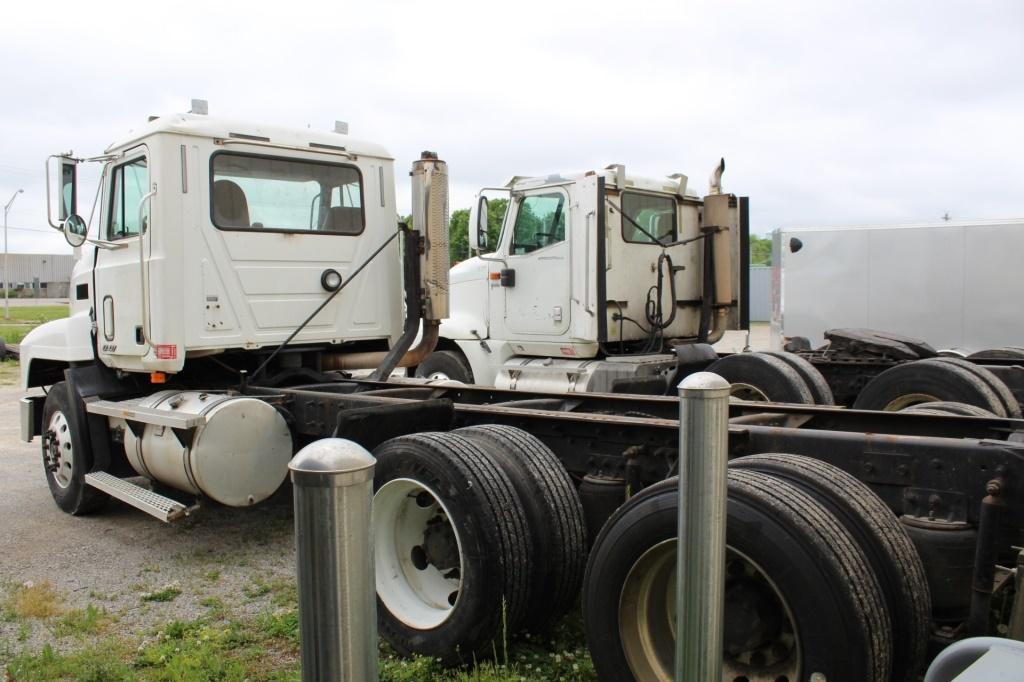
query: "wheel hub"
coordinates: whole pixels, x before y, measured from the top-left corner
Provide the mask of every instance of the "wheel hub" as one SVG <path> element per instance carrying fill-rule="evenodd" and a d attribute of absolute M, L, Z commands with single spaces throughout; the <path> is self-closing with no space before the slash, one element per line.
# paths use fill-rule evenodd
<path fill-rule="evenodd" d="M 452 569 L 457 569 L 459 565 L 459 555 L 455 535 L 451 525 L 448 521 L 438 516 L 428 521 L 428 526 L 425 532 L 422 547 L 427 563 L 434 566 L 443 572 Z"/>
<path fill-rule="evenodd" d="M 416 629 L 427 629 L 435 627 L 446 621 L 453 611 L 462 589 L 462 559 L 460 537 L 441 498 L 421 482 L 403 478 L 392 480 L 383 485 L 374 496 L 373 531 L 377 593 L 384 605 L 395 618 Z"/>
<path fill-rule="evenodd" d="M 751 559 L 727 547 L 723 679 L 729 682 L 797 682 L 800 678 L 800 652 L 791 614 L 782 595 L 771 581 Z M 673 680 L 676 628 L 676 541 L 671 538 L 654 546 L 641 556 L 629 571 L 619 601 L 619 629 L 623 647 L 629 665 L 636 679 Z"/>
<path fill-rule="evenodd" d="M 51 417 L 44 439 L 43 447 L 44 457 L 44 466 L 59 487 L 66 488 L 71 484 L 72 477 L 74 452 L 72 443 L 70 426 L 65 415 L 58 410 Z"/>

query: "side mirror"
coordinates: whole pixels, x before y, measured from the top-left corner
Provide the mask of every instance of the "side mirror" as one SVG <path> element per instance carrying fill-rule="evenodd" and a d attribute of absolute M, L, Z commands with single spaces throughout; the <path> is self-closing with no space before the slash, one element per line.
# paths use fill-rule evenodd
<path fill-rule="evenodd" d="M 61 228 L 64 236 L 66 240 L 71 246 L 76 248 L 85 243 L 87 234 L 87 226 L 84 220 L 78 214 L 72 214 L 63 220 Z"/>
<path fill-rule="evenodd" d="M 487 248 L 488 220 L 489 213 L 488 208 L 488 199 L 484 196 L 478 195 L 477 199 L 470 211 L 468 230 L 469 230 L 469 244 L 472 251 L 479 252 Z"/>
<path fill-rule="evenodd" d="M 72 216 L 77 216 L 77 160 L 72 158 L 60 157 L 59 162 L 60 192 L 58 200 L 58 219 L 62 222 Z"/>

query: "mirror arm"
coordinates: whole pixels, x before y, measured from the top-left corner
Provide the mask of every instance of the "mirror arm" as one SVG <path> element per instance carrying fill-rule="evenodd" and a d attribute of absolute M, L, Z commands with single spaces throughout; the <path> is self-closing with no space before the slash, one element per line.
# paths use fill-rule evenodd
<path fill-rule="evenodd" d="M 86 239 L 86 243 L 91 244 L 99 248 L 107 250 L 116 250 L 128 247 L 129 243 L 125 241 L 119 241 L 115 242 L 98 239 Z"/>

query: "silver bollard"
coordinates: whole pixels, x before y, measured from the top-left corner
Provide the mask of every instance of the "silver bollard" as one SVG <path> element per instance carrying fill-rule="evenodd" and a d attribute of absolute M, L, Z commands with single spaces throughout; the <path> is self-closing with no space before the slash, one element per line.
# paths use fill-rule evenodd
<path fill-rule="evenodd" d="M 372 481 L 376 460 L 366 449 L 351 441 L 335 438 L 325 438 L 309 444 L 297 453 L 289 465 L 293 485 L 301 650 L 302 680 L 310 682 L 375 682 L 378 678 L 376 600 L 371 537 Z"/>
<path fill-rule="evenodd" d="M 684 378 L 679 387 L 680 408 L 679 463 L 679 511 L 677 556 L 675 682 L 720 682 L 722 678 L 725 551 L 729 383 L 714 373 L 700 372 Z"/>

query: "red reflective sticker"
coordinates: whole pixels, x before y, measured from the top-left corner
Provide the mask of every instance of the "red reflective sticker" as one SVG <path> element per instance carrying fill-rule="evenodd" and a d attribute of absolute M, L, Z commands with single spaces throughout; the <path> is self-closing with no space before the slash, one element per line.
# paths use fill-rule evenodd
<path fill-rule="evenodd" d="M 155 344 L 155 351 L 157 359 L 162 360 L 175 360 L 177 357 L 177 348 L 176 344 Z"/>
<path fill-rule="evenodd" d="M 565 347 L 561 347 L 560 350 L 563 355 L 568 356 L 575 356 L 576 352 L 574 348 L 570 346 Z"/>

